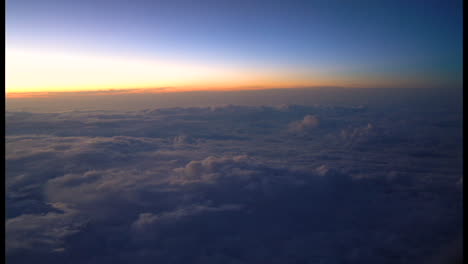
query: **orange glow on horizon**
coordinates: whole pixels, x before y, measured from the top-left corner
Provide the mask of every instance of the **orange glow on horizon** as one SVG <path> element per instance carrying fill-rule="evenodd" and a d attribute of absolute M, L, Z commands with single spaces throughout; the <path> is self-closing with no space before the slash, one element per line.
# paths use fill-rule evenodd
<path fill-rule="evenodd" d="M 48 97 L 64 94 L 89 95 L 183 92 L 194 91 L 224 91 L 287 88 L 322 87 L 326 86 L 358 88 L 401 87 L 418 86 L 423 78 L 415 78 L 415 76 L 379 76 L 355 75 L 343 74 L 341 69 L 307 68 L 292 68 L 275 66 L 259 68 L 255 68 L 247 66 L 217 65 L 208 62 L 200 63 L 193 62 L 165 61 L 153 58 L 141 59 L 98 55 L 80 54 L 70 52 L 32 51 L 6 49 L 6 74 L 5 93 L 7 98 Z"/>
<path fill-rule="evenodd" d="M 169 61 L 102 56 L 84 55 L 68 53 L 28 51 L 18 50 L 6 50 L 6 93 L 12 98 L 12 94 L 40 92 L 66 92 L 131 89 L 147 90 L 156 87 L 181 87 L 176 89 L 189 90 L 212 89 L 219 90 L 242 89 L 256 87 L 274 88 L 279 87 L 292 87 L 316 85 L 331 85 L 318 76 L 313 76 L 303 69 L 290 70 L 274 69 L 252 69 L 239 67 L 185 62 Z"/>
<path fill-rule="evenodd" d="M 93 95 L 91 96 L 112 95 L 135 94 L 153 93 L 151 94 L 160 93 L 176 93 L 201 91 L 238 91 L 257 90 L 280 89 L 285 88 L 289 89 L 300 88 L 308 88 L 309 86 L 281 87 L 245 86 L 247 87 L 205 87 L 172 87 L 150 88 L 119 89 L 97 90 L 85 90 L 63 91 L 53 91 L 31 92 L 10 92 L 6 93 L 6 98 L 44 98 L 57 96 L 61 95 L 65 96 L 69 95 L 80 96 L 86 96 Z"/>

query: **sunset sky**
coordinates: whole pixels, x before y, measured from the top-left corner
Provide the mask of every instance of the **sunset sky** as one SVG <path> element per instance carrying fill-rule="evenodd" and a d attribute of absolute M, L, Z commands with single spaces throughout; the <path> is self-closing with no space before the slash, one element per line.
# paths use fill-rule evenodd
<path fill-rule="evenodd" d="M 81 1 L 61 0 L 7 0 L 6 8 L 6 93 L 12 93 L 173 87 L 175 89 L 236 89 L 332 86 L 373 88 L 377 87 L 459 87 L 462 83 L 462 1 L 207 1 L 85 0 Z"/>
<path fill-rule="evenodd" d="M 6 0 L 5 165 L 5 259 L 8 264 L 44 263 L 53 264 L 160 264 L 248 264 L 319 263 L 323 264 L 428 263 L 463 263 L 463 33 L 462 0 L 49 0 Z"/>

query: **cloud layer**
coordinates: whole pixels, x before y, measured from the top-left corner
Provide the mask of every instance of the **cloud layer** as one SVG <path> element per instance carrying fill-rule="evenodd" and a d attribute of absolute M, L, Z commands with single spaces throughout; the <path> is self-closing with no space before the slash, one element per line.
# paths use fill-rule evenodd
<path fill-rule="evenodd" d="M 462 137 L 461 119 L 444 108 L 417 107 L 380 109 L 360 106 L 230 106 L 166 108 L 127 112 L 107 111 L 79 111 L 51 113 L 6 112 L 6 203 L 7 207 L 6 236 L 7 259 L 11 263 L 27 263 L 39 257 L 51 263 L 308 263 L 409 263 L 429 261 L 434 258 L 446 258 L 436 254 L 448 245 L 457 245 L 462 227 L 462 150 L 460 144 Z"/>

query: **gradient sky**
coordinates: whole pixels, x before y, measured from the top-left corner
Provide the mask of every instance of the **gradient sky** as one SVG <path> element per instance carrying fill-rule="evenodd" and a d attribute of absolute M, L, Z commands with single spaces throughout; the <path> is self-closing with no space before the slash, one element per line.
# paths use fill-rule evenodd
<path fill-rule="evenodd" d="M 173 87 L 182 88 L 226 88 L 330 86 L 365 87 L 462 87 L 462 1 L 455 0 L 423 1 L 206 1 L 92 0 L 8 0 L 6 4 L 6 89 L 9 93 L 18 92 L 71 91 L 105 89 Z"/>

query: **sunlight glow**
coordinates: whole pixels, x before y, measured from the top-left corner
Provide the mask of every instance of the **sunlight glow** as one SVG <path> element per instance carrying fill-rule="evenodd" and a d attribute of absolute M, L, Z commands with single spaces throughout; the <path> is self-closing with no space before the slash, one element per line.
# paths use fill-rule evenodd
<path fill-rule="evenodd" d="M 311 81 L 305 77 L 289 76 L 286 72 L 282 76 L 275 72 L 268 70 L 254 72 L 247 69 L 243 70 L 232 68 L 192 64 L 177 62 L 159 61 L 119 57 L 99 56 L 51 52 L 26 51 L 22 50 L 6 50 L 6 89 L 7 93 L 38 92 L 83 91 L 107 89 L 135 89 L 163 87 L 182 87 L 193 89 L 198 87 L 228 89 L 239 87 L 279 87 L 283 85 L 292 86 L 303 86 L 310 85 Z"/>

